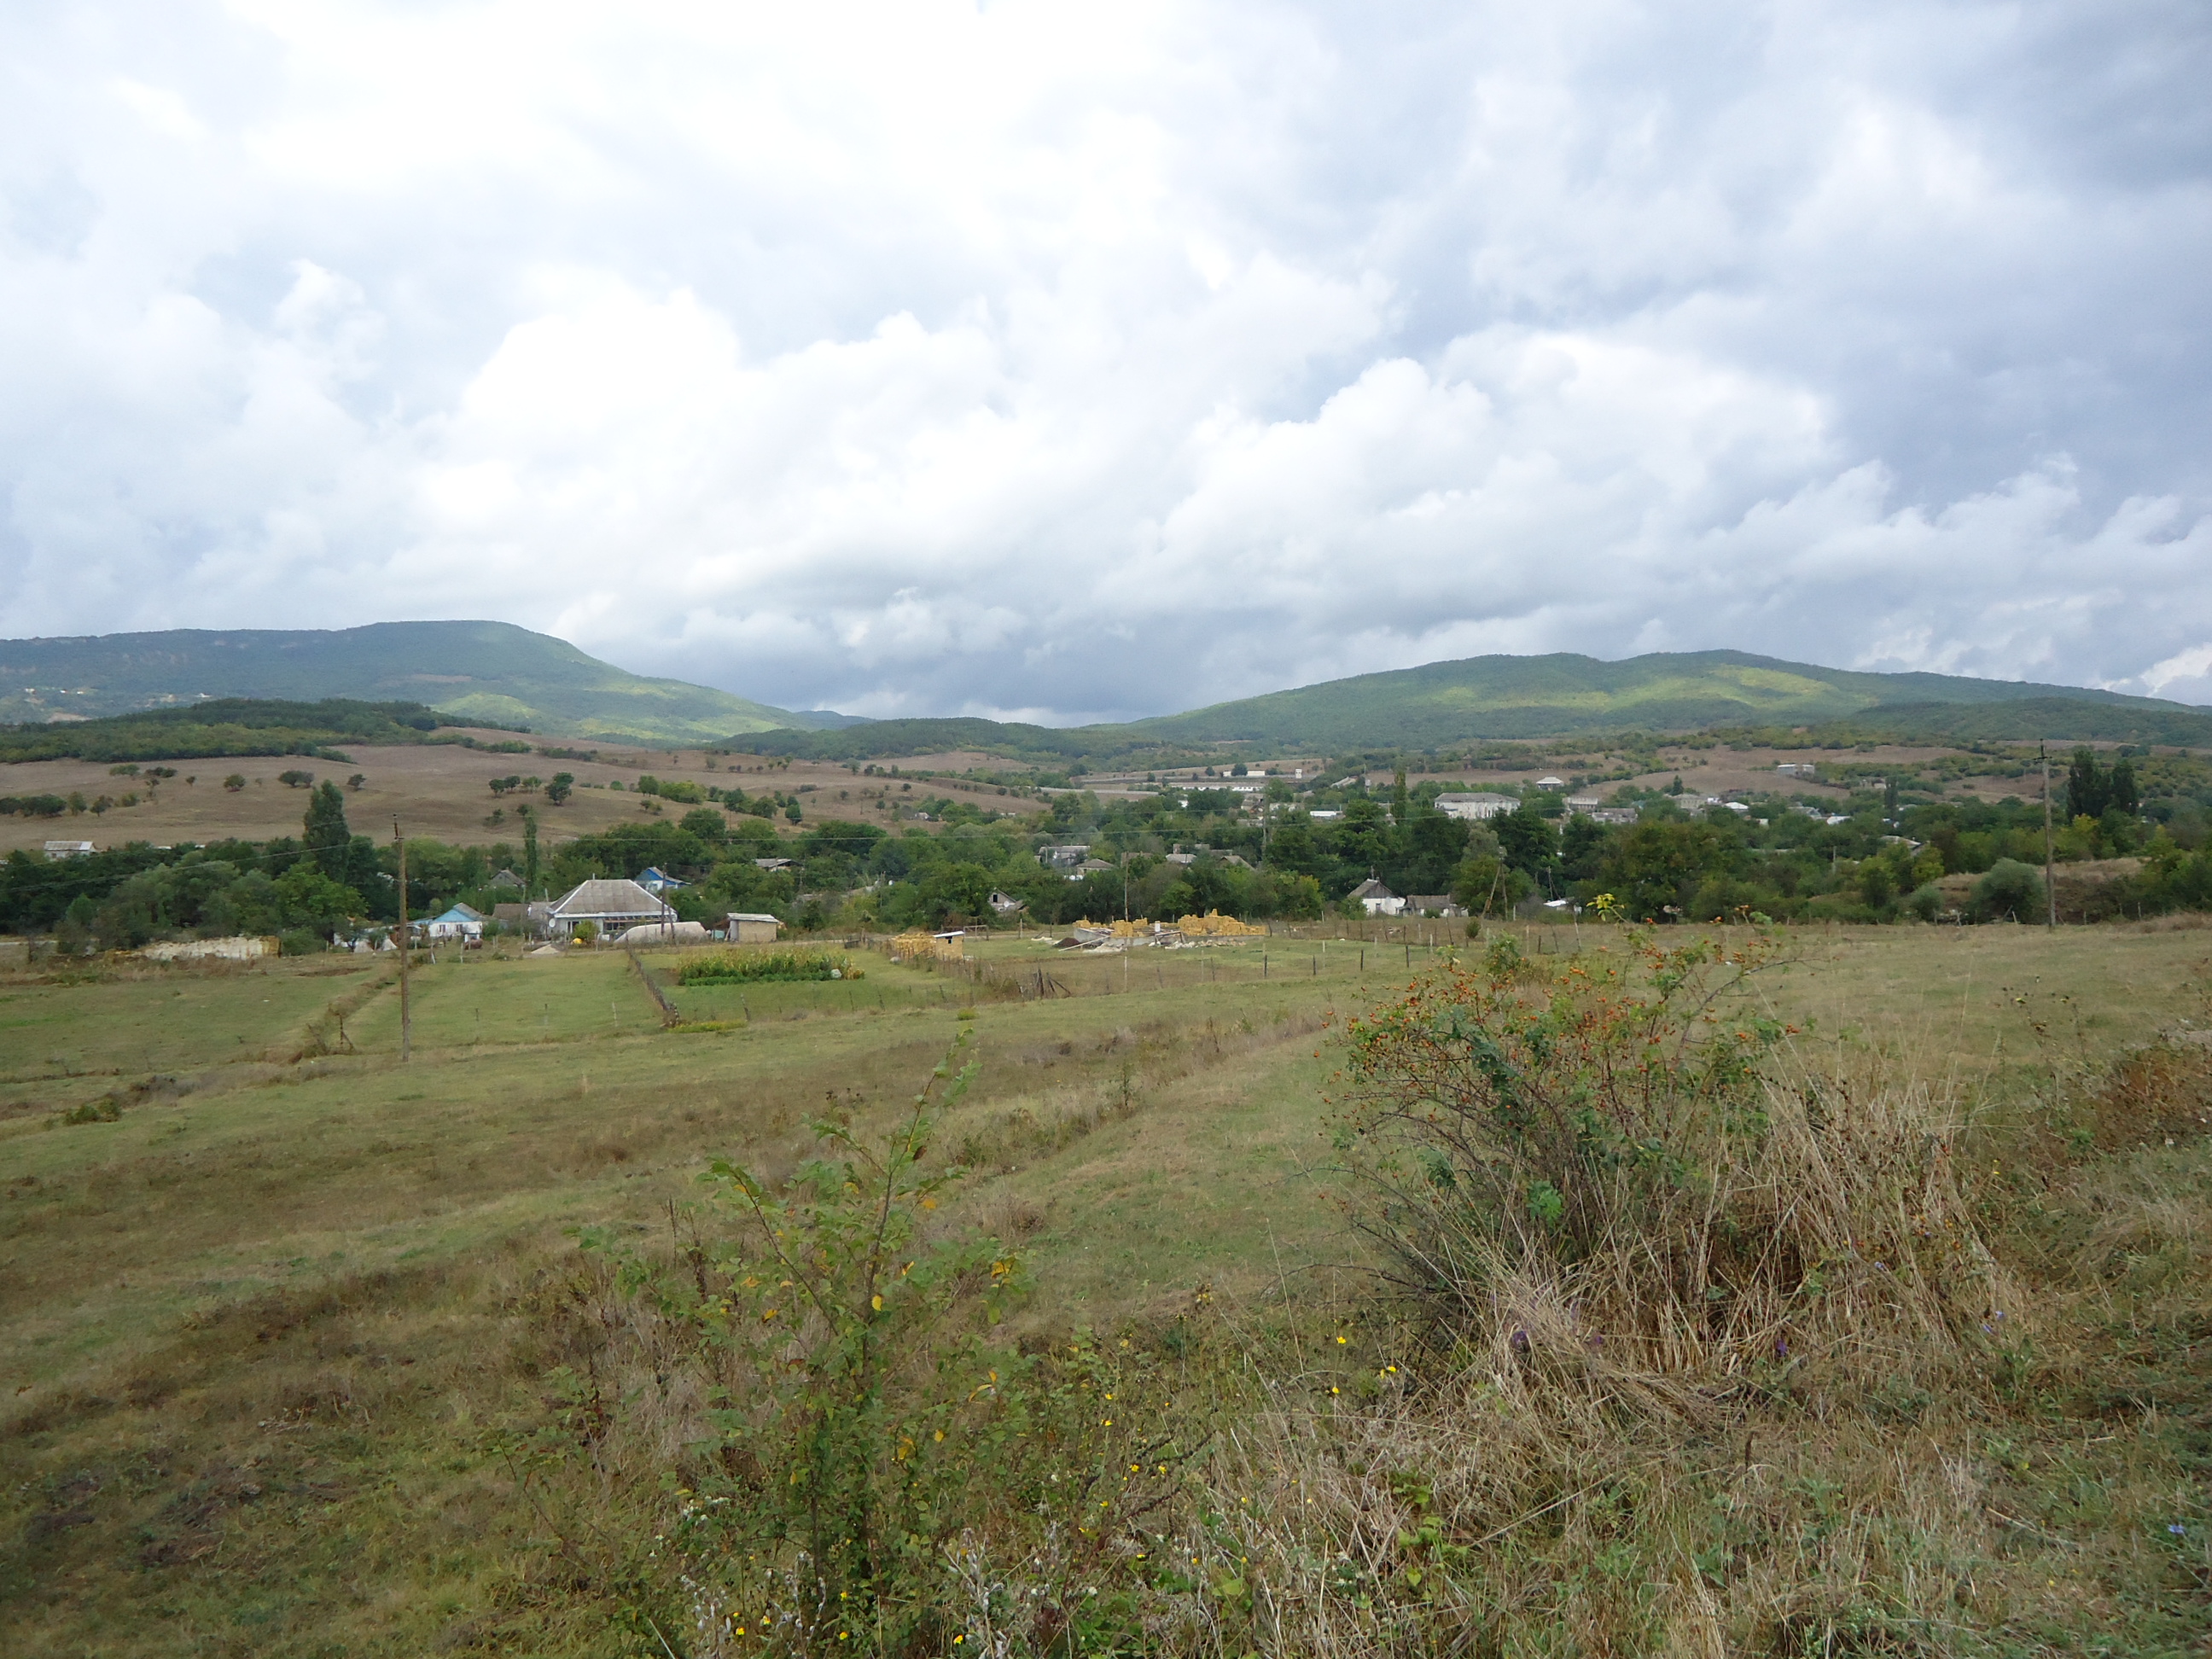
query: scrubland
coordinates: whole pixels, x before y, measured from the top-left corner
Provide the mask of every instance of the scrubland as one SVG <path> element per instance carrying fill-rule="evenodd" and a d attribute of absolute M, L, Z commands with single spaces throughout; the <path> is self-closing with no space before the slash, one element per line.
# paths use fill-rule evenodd
<path fill-rule="evenodd" d="M 1654 966 L 1616 929 L 1533 929 L 1465 942 L 1293 938 L 1098 958 L 997 940 L 960 970 L 854 953 L 857 980 L 681 987 L 671 956 L 645 958 L 677 1024 L 621 954 L 419 961 L 405 1065 L 391 964 L 327 957 L 228 969 L 102 963 L 0 984 L 0 1628 L 21 1654 L 1446 1653 L 2201 1653 L 2212 1620 L 2212 1286 L 2207 1273 L 2212 931 L 2152 926 L 1692 933 L 1704 959 Z M 927 1083 L 917 1156 L 897 1152 Z"/>

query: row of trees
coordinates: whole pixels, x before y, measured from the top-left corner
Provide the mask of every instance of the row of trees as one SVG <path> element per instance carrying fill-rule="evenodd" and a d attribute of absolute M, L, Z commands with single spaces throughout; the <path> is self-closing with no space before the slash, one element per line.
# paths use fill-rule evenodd
<path fill-rule="evenodd" d="M 1371 874 L 1403 896 L 1449 895 L 1472 912 L 1499 914 L 1533 896 L 1589 902 L 1601 895 L 1638 920 L 1700 920 L 1751 909 L 1779 919 L 1877 920 L 1939 914 L 1955 902 L 1936 885 L 1947 875 L 1973 874 L 1976 915 L 2021 914 L 2042 902 L 2032 866 L 2042 860 L 2041 805 L 2014 800 L 1908 805 L 1887 817 L 1876 795 L 1835 823 L 1776 797 L 1744 813 L 1717 808 L 1693 815 L 1653 798 L 1638 823 L 1617 827 L 1566 814 L 1556 797 L 1530 795 L 1515 812 L 1477 824 L 1436 811 L 1436 786 L 1408 789 L 1401 775 L 1387 791 L 1339 790 L 1334 817 L 1274 801 L 1263 817 L 1228 790 L 1112 800 L 1069 793 L 1023 819 L 984 812 L 967 802 L 923 802 L 941 815 L 927 830 L 825 821 L 784 833 L 738 791 L 675 817 L 628 823 L 539 849 L 535 811 L 522 808 L 522 844 L 477 848 L 410 842 L 410 910 L 418 916 L 463 899 L 482 909 L 523 894 L 490 884 L 501 868 L 516 868 L 529 895 L 547 897 L 589 876 L 631 876 L 653 865 L 689 883 L 672 900 L 684 917 L 712 921 L 733 910 L 769 910 L 801 926 L 933 926 L 989 919 L 993 893 L 1010 894 L 1038 924 L 1218 910 L 1250 920 L 1319 917 Z M 395 849 L 349 831 L 343 790 L 326 781 L 311 793 L 300 837 L 170 850 L 136 845 L 79 860 L 52 861 L 20 853 L 0 864 L 0 927 L 20 932 L 64 926 L 104 945 L 125 945 L 170 931 L 326 933 L 398 915 Z M 2101 890 L 2100 902 L 2141 911 L 2203 904 L 2212 894 L 2209 856 L 2133 815 L 2136 784 L 2124 760 L 2106 769 L 2086 755 L 2068 776 L 2067 805 L 2094 805 L 2059 831 L 2061 856 L 2143 854 L 2142 874 Z M 1039 863 L 1038 846 L 1076 842 L 1109 867 L 1073 881 Z"/>

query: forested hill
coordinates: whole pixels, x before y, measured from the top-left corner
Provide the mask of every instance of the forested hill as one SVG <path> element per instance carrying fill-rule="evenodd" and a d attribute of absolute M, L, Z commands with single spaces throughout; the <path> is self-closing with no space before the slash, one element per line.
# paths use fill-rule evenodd
<path fill-rule="evenodd" d="M 218 698 L 420 702 L 455 719 L 549 734 L 690 744 L 773 728 L 808 728 L 842 723 L 842 716 L 798 714 L 685 682 L 635 675 L 590 656 L 564 641 L 498 622 L 382 623 L 343 630 L 179 630 L 0 641 L 0 724 L 103 716 Z"/>
<path fill-rule="evenodd" d="M 887 721 L 830 733 L 777 732 L 746 742 L 779 752 L 842 759 L 969 748 L 1035 759 L 1109 761 L 1204 752 L 1245 744 L 1267 751 L 1340 752 L 1395 749 L 1444 750 L 1473 740 L 1552 737 L 1583 732 L 1792 727 L 1860 719 L 1896 732 L 1909 726 L 1995 738 L 2096 738 L 2112 736 L 2169 743 L 2212 743 L 2212 713 L 2182 704 L 2094 690 L 1915 672 L 1881 673 L 1830 669 L 1729 651 L 1650 654 L 1613 663 L 1579 654 L 1480 657 L 1336 680 L 1135 722 L 1057 730 L 971 719 Z M 1875 722 L 1872 714 L 1893 708 L 1898 718 Z"/>

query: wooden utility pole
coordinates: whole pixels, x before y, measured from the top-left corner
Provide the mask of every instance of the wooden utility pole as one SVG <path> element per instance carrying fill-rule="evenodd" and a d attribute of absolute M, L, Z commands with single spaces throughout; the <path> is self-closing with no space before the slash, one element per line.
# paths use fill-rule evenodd
<path fill-rule="evenodd" d="M 410 1001 L 409 968 L 408 904 L 405 846 L 397 817 L 393 820 L 398 868 L 398 920 L 397 935 L 400 1009 L 400 1057 L 404 1064 L 411 1059 L 411 1012 Z"/>
<path fill-rule="evenodd" d="M 2046 929 L 2056 930 L 2056 906 L 2054 872 L 2054 851 L 2051 775 L 2047 741 L 2039 744 L 2043 777 L 2043 799 L 2045 850 L 2045 876 L 2047 913 Z"/>

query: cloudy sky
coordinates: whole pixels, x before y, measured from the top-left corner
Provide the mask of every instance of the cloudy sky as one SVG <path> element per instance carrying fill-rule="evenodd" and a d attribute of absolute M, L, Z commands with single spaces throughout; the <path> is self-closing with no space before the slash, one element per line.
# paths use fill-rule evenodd
<path fill-rule="evenodd" d="M 611 660 L 797 707 L 1075 719 L 1164 711 L 1321 678 L 1478 653 L 1737 647 L 1827 664 L 2091 683 L 2212 703 L 2212 10 L 2197 0 L 1255 3 L 612 4 L 16 0 L 0 29 L 0 635 L 492 617 L 559 634 Z"/>

